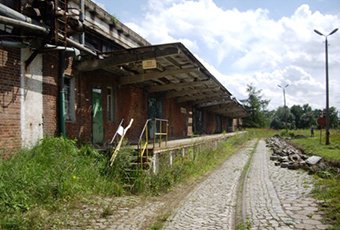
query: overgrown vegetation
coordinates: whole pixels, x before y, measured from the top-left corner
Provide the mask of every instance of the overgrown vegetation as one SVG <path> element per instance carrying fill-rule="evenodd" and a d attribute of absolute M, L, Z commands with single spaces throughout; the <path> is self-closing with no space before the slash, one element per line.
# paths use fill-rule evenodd
<path fill-rule="evenodd" d="M 328 160 L 340 161 L 340 130 L 330 129 L 330 145 L 325 145 L 325 130 L 322 131 L 320 136 L 320 130 L 314 130 L 314 137 L 311 137 L 310 130 L 299 130 L 289 131 L 289 133 L 292 138 L 291 142 L 303 149 L 306 153 L 311 154 L 318 155 Z M 304 138 L 299 138 L 300 137 L 306 137 Z M 295 139 L 294 137 L 299 137 Z"/>
<path fill-rule="evenodd" d="M 74 141 L 63 138 L 45 138 L 35 147 L 31 150 L 23 150 L 10 159 L 1 161 L 0 166 L 0 224 L 2 229 L 41 229 L 43 220 L 47 217 L 49 212 L 57 211 L 60 203 L 77 197 L 96 194 L 109 195 L 119 195 L 124 192 L 121 180 L 123 177 L 123 160 L 117 161 L 112 170 L 108 173 L 107 166 L 107 157 L 99 153 L 89 146 L 84 146 L 78 149 Z M 127 155 L 126 151 L 121 154 L 123 157 Z"/>
<path fill-rule="evenodd" d="M 334 225 L 334 229 L 340 229 L 340 168 L 335 168 L 329 167 L 324 170 L 320 171 L 316 174 L 317 181 L 316 186 L 313 192 L 316 198 L 324 202 L 322 206 L 325 216 L 328 221 Z M 309 137 L 307 138 L 302 138 L 292 139 L 291 142 L 303 149 L 306 152 L 310 154 L 322 156 L 326 160 L 334 162 L 338 165 L 340 164 L 340 130 L 331 130 L 330 145 L 325 145 L 324 132 L 322 134 L 320 144 L 320 137 L 317 131 L 314 137 L 310 137 L 310 130 L 298 130 L 291 134 L 291 136 L 296 137 Z"/>
<path fill-rule="evenodd" d="M 203 175 L 220 164 L 249 139 L 273 136 L 279 132 L 269 129 L 248 129 L 246 134 L 233 137 L 219 144 L 215 150 L 192 148 L 184 156 L 176 156 L 171 167 L 165 163 L 157 175 L 148 172 L 137 170 L 131 170 L 130 162 L 134 159 L 133 150 L 127 147 L 123 148 L 116 159 L 113 167 L 108 167 L 109 156 L 99 153 L 90 146 L 82 146 L 78 148 L 75 141 L 62 138 L 44 138 L 39 145 L 30 150 L 23 150 L 10 159 L 0 161 L 0 229 L 46 229 L 59 226 L 58 220 L 52 218 L 58 216 L 53 214 L 64 212 L 66 206 L 76 200 L 89 199 L 93 196 L 103 197 L 108 196 L 119 196 L 123 194 L 156 195 L 167 191 L 177 184 Z M 340 183 L 339 172 L 333 171 L 328 171 L 319 175 L 321 177 L 315 189 L 315 196 L 324 201 L 324 210 L 328 219 L 336 226 L 340 226 Z M 319 137 L 315 131 L 315 137 L 310 137 L 310 130 L 299 130 L 293 132 L 289 131 L 288 136 L 293 137 L 308 137 L 291 140 L 311 153 L 324 156 L 328 159 L 338 160 L 339 153 L 336 149 L 340 142 L 340 131 L 331 130 L 331 146 L 319 145 Z M 108 208 L 103 211 L 102 216 L 111 215 L 112 210 Z M 159 229 L 162 225 L 162 220 L 152 227 Z M 246 222 L 245 226 L 239 226 L 246 229 L 250 226 Z"/>
<path fill-rule="evenodd" d="M 118 196 L 124 194 L 138 194 L 153 195 L 168 191 L 175 184 L 191 178 L 200 176 L 215 167 L 230 155 L 245 142 L 252 137 L 253 131 L 247 134 L 233 137 L 222 143 L 213 151 L 206 149 L 190 149 L 185 157 L 176 157 L 172 166 L 164 166 L 157 175 L 139 170 L 131 170 L 130 163 L 133 158 L 132 150 L 126 147 L 121 150 L 113 166 L 108 168 L 109 156 L 99 153 L 90 146 L 77 147 L 76 142 L 63 138 L 44 138 L 37 146 L 30 150 L 23 150 L 10 159 L 0 161 L 0 229 L 43 229 L 58 226 L 57 220 L 51 220 L 54 213 L 62 212 L 65 205 L 75 200 L 93 196 Z"/>

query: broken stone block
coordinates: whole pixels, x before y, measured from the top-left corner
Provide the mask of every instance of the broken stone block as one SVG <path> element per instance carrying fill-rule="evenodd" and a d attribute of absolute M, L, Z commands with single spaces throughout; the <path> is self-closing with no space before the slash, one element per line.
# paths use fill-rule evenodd
<path fill-rule="evenodd" d="M 283 156 L 278 159 L 280 162 L 288 162 L 289 161 L 288 156 Z"/>
<path fill-rule="evenodd" d="M 271 155 L 273 156 L 270 156 L 270 160 L 275 161 L 279 159 L 280 157 L 275 155 Z"/>
<path fill-rule="evenodd" d="M 301 159 L 299 155 L 295 153 L 295 154 L 290 155 L 289 158 L 290 160 L 295 161 L 300 161 Z"/>
<path fill-rule="evenodd" d="M 301 167 L 299 165 L 297 162 L 290 162 L 287 168 L 293 170 L 295 170 Z"/>
<path fill-rule="evenodd" d="M 289 162 L 282 162 L 280 166 L 282 167 L 280 168 L 287 168 L 289 164 Z"/>
<path fill-rule="evenodd" d="M 310 165 L 314 165 L 318 163 L 322 158 L 319 156 L 313 156 L 309 157 L 306 161 L 306 163 Z"/>

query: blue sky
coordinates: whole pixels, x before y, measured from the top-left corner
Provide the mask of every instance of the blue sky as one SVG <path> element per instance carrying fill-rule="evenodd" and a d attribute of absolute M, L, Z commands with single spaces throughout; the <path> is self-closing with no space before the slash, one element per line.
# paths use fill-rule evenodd
<path fill-rule="evenodd" d="M 316 108 L 323 108 L 325 104 L 325 81 L 324 38 L 314 33 L 313 29 L 317 29 L 325 34 L 330 32 L 335 28 L 340 28 L 340 0 L 199 0 L 98 0 L 94 1 L 153 44 L 176 42 L 182 42 L 206 67 L 217 78 L 239 99 L 243 99 L 247 97 L 246 89 L 248 84 L 253 84 L 257 89 L 261 89 L 264 98 L 271 100 L 269 108 L 274 109 L 283 104 L 282 90 L 276 85 L 289 84 L 286 90 L 287 105 L 291 106 L 295 104 L 309 104 Z M 328 37 L 329 48 L 330 106 L 336 106 L 340 111 L 340 31 Z"/>

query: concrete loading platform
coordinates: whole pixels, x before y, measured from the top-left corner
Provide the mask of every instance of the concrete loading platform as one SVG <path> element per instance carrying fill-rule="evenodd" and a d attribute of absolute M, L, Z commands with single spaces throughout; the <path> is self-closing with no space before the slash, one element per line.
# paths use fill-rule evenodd
<path fill-rule="evenodd" d="M 196 154 L 203 150 L 215 150 L 220 142 L 224 141 L 229 138 L 233 136 L 238 135 L 245 133 L 245 131 L 239 131 L 241 132 L 225 133 L 224 134 L 206 135 L 197 137 L 193 137 L 182 139 L 170 140 L 165 143 L 164 141 L 159 144 L 158 142 L 149 144 L 148 143 L 147 152 L 144 156 L 151 165 L 151 169 L 153 173 L 157 173 L 161 167 L 172 166 L 174 159 L 179 156 L 184 157 L 191 154 L 194 159 Z M 134 144 L 133 148 L 138 150 L 138 146 Z"/>

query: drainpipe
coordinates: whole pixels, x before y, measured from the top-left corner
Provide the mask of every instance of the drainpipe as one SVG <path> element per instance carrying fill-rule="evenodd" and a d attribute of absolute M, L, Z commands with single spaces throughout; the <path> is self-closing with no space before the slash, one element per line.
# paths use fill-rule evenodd
<path fill-rule="evenodd" d="M 85 13 L 85 4 L 84 0 L 80 0 L 80 11 L 81 9 L 79 19 L 82 24 L 84 25 Z M 85 45 L 85 33 L 84 28 L 83 26 L 83 31 L 80 36 L 80 44 Z"/>
<path fill-rule="evenodd" d="M 59 111 L 58 115 L 59 127 L 59 132 L 61 136 L 66 136 L 65 121 L 65 98 L 64 83 L 64 79 L 65 59 L 65 52 L 64 50 L 60 50 L 59 53 L 59 81 L 59 98 L 58 103 Z"/>

